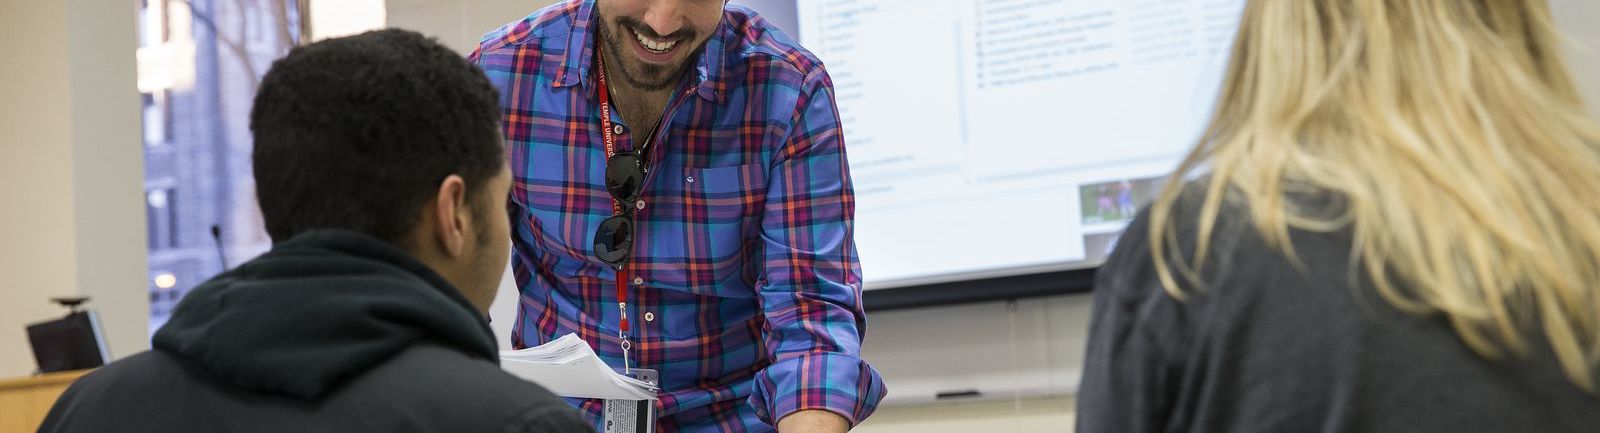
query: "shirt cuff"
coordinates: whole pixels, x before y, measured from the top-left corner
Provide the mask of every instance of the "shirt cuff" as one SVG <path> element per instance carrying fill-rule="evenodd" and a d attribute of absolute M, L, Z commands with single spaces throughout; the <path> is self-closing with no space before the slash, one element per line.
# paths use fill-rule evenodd
<path fill-rule="evenodd" d="M 886 388 L 876 370 L 856 356 L 834 352 L 816 352 L 781 358 L 756 375 L 749 403 L 761 420 L 773 426 L 785 416 L 803 410 L 826 410 L 837 414 L 846 419 L 852 427 L 869 417 L 886 393 Z"/>

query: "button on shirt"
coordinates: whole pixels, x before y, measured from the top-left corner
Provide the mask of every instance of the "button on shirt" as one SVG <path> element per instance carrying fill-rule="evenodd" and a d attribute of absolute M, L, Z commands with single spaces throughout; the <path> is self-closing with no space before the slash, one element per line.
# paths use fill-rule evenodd
<path fill-rule="evenodd" d="M 657 143 L 648 147 L 650 165 L 636 213 L 637 233 L 631 262 L 630 315 L 649 314 L 633 327 L 632 365 L 660 370 L 659 431 L 729 432 L 770 431 L 777 419 L 799 410 L 818 409 L 838 413 L 853 424 L 867 418 L 886 391 L 878 373 L 858 356 L 866 321 L 860 306 L 860 270 L 853 239 L 854 203 L 832 85 L 820 61 L 746 8 L 728 5 L 721 22 L 666 107 Z M 578 333 L 611 365 L 621 366 L 615 272 L 594 256 L 593 237 L 599 222 L 613 214 L 612 198 L 604 187 L 605 158 L 593 62 L 594 0 L 569 0 L 489 33 L 471 57 L 501 92 L 504 130 L 514 182 L 508 209 L 513 225 L 513 269 L 522 297 L 512 339 L 518 348 L 538 345 L 568 333 Z M 649 132 L 629 125 L 618 138 L 619 149 L 634 149 Z M 573 400 L 598 425 L 601 403 L 593 400 Z"/>

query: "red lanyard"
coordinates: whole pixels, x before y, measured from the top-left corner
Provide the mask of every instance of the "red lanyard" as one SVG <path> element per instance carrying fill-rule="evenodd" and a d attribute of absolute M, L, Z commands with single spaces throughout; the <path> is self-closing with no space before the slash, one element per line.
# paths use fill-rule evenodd
<path fill-rule="evenodd" d="M 600 103 L 602 136 L 607 160 L 607 165 L 616 152 L 616 130 L 611 118 L 611 110 L 609 98 L 609 91 L 600 44 L 596 44 L 595 48 L 596 54 L 595 58 L 598 65 L 598 94 Z M 628 353 L 630 345 L 627 335 L 630 330 L 627 307 L 628 280 L 629 276 L 628 267 L 629 263 L 625 262 L 616 269 L 616 288 L 619 310 L 619 336 L 624 354 L 624 371 L 628 370 Z M 620 214 L 623 206 L 614 196 L 612 200 L 613 214 Z M 638 242 L 638 226 L 635 222 L 633 235 Z"/>

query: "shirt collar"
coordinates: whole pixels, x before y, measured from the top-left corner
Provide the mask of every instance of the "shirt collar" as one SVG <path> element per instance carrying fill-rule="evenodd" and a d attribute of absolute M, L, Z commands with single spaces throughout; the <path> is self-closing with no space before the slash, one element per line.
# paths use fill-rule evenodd
<path fill-rule="evenodd" d="M 596 28 L 595 0 L 572 0 L 576 5 L 571 17 L 571 28 L 564 53 L 562 73 L 552 81 L 552 87 L 565 87 L 582 86 L 584 91 L 592 93 L 596 81 L 591 73 Z M 704 99 L 719 103 L 723 101 L 722 91 L 725 87 L 722 83 L 725 78 L 725 59 L 726 41 L 734 35 L 725 11 L 724 16 L 706 43 L 693 71 L 691 86 L 697 95 Z"/>

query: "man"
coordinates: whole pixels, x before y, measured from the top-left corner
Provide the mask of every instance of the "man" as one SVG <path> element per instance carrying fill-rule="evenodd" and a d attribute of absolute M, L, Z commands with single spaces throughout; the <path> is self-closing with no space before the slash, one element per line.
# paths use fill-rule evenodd
<path fill-rule="evenodd" d="M 820 61 L 750 10 L 713 0 L 567 0 L 489 33 L 471 57 L 499 88 L 514 181 L 509 207 L 513 228 L 513 269 L 523 297 L 512 337 L 516 346 L 534 346 L 568 333 L 577 333 L 614 367 L 657 369 L 661 382 L 658 432 L 842 432 L 869 416 L 886 391 L 876 371 L 858 357 L 866 320 L 860 306 L 860 271 L 853 240 L 853 197 L 831 82 Z M 596 426 L 602 421 L 603 401 L 573 400 Z"/>
<path fill-rule="evenodd" d="M 494 91 L 482 74 L 446 48 L 413 32 L 385 30 L 303 46 L 275 63 L 262 82 L 252 113 L 256 189 L 273 250 L 199 286 L 182 301 L 171 319 L 154 337 L 154 349 L 113 363 L 80 379 L 62 396 L 41 427 L 40 432 L 166 432 L 189 431 L 284 432 L 439 431 L 571 432 L 592 431 L 570 407 L 537 385 L 518 380 L 498 368 L 497 347 L 484 316 L 505 265 L 509 229 L 498 209 L 511 181 L 504 162 Z"/>

